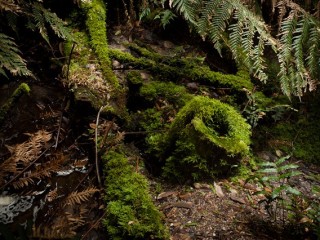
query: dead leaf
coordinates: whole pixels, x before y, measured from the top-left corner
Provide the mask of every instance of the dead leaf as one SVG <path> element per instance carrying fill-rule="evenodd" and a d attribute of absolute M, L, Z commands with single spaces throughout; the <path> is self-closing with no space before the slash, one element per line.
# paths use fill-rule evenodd
<path fill-rule="evenodd" d="M 221 187 L 217 184 L 214 182 L 215 194 L 216 192 L 217 196 L 221 198 L 225 196 L 223 192 Z"/>
<path fill-rule="evenodd" d="M 172 195 L 176 194 L 178 193 L 174 191 L 170 191 L 168 192 L 164 192 L 160 193 L 157 197 L 158 200 L 165 198 L 166 198 Z"/>

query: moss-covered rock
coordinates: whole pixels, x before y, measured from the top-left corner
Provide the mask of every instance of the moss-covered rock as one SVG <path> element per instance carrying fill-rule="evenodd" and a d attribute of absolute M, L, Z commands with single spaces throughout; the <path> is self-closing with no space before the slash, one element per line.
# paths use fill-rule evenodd
<path fill-rule="evenodd" d="M 0 112 L 0 124 L 2 123 L 6 116 L 6 115 L 12 106 L 13 106 L 14 102 L 24 94 L 29 94 L 30 90 L 30 87 L 25 83 L 21 83 L 18 87 L 12 94 L 10 97 L 2 107 L 1 105 Z"/>
<path fill-rule="evenodd" d="M 164 225 L 162 220 L 162 216 L 153 203 L 149 194 L 147 180 L 141 175 L 134 171 L 133 167 L 129 164 L 127 158 L 121 153 L 111 150 L 104 157 L 106 178 L 105 182 L 106 190 L 105 200 L 107 204 L 106 215 L 104 222 L 110 238 L 115 239 L 168 239 L 169 237 L 168 231 Z"/>
<path fill-rule="evenodd" d="M 199 96 L 196 96 L 183 107 L 176 116 L 169 130 L 166 134 L 159 134 L 150 136 L 147 140 L 150 145 L 158 149 L 163 149 L 159 155 L 161 159 L 165 161 L 164 172 L 164 176 L 178 180 L 186 180 L 192 178 L 195 180 L 202 178 L 223 175 L 230 173 L 231 168 L 240 163 L 242 157 L 249 153 L 250 137 L 251 134 L 250 127 L 238 112 L 230 106 L 223 103 L 217 100 Z"/>

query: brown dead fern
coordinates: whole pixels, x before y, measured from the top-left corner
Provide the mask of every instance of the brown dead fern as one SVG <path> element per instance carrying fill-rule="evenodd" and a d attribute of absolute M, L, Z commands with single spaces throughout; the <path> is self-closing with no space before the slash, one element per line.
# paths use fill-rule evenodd
<path fill-rule="evenodd" d="M 62 202 L 61 204 L 62 206 L 71 205 L 81 204 L 83 202 L 88 201 L 91 196 L 95 193 L 99 191 L 99 189 L 92 187 L 90 187 L 80 192 L 75 191 L 75 192 L 70 193 Z"/>

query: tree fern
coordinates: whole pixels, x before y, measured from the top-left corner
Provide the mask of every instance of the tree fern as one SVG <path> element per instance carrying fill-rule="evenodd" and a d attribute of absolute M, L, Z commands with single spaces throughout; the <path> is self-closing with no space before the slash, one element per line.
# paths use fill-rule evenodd
<path fill-rule="evenodd" d="M 7 76 L 5 70 L 6 69 L 14 75 L 24 75 L 31 76 L 31 73 L 27 68 L 25 60 L 19 55 L 21 54 L 14 41 L 12 38 L 2 33 L 0 33 L 0 47 L 1 45 L 0 52 L 0 74 L 6 76 Z"/>
<path fill-rule="evenodd" d="M 239 0 L 212 0 L 208 1 L 202 0 L 169 0 L 170 7 L 175 8 L 192 26 L 203 38 L 207 38 L 214 43 L 215 48 L 221 53 L 221 48 L 227 45 L 233 54 L 235 60 L 243 64 L 249 68 L 254 76 L 263 81 L 267 81 L 267 76 L 265 72 L 266 66 L 264 58 L 264 50 L 266 45 L 271 46 L 274 52 L 277 54 L 280 67 L 279 75 L 279 79 L 282 90 L 287 96 L 294 95 L 300 96 L 307 90 L 314 90 L 320 74 L 320 53 L 319 49 L 320 39 L 320 23 L 312 16 L 297 4 L 289 0 L 274 1 L 272 6 L 278 8 L 279 33 L 277 38 L 272 37 L 266 24 Z"/>
<path fill-rule="evenodd" d="M 265 67 L 263 57 L 265 44 L 271 45 L 275 48 L 276 42 L 271 36 L 267 30 L 267 26 L 251 11 L 247 8 L 238 0 L 212 1 L 196 0 L 192 1 L 184 0 L 172 0 L 172 6 L 188 21 L 190 21 L 197 31 L 203 38 L 208 37 L 220 54 L 222 46 L 228 46 L 231 50 L 234 56 L 235 60 L 240 61 L 252 70 L 253 75 L 264 81 L 268 78 L 264 71 Z M 253 42 L 256 36 L 260 39 L 257 45 Z"/>

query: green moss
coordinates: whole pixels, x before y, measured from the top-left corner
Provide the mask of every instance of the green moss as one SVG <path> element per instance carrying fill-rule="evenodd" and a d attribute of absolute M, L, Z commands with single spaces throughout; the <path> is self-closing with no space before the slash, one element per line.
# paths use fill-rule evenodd
<path fill-rule="evenodd" d="M 269 140 L 269 143 L 273 148 L 282 150 L 283 151 L 307 162 L 318 164 L 320 163 L 320 138 L 318 134 L 317 134 L 320 130 L 319 118 L 313 119 L 308 119 L 302 116 L 298 121 L 290 122 L 280 122 L 273 126 L 267 130 L 273 138 Z"/>
<path fill-rule="evenodd" d="M 112 150 L 104 157 L 106 169 L 105 167 L 106 178 L 105 182 L 106 190 L 105 200 L 107 204 L 106 217 L 104 224 L 108 231 L 109 237 L 112 239 L 168 239 L 169 237 L 168 232 L 163 223 L 161 214 L 156 208 L 152 201 L 148 191 L 148 185 L 146 179 L 141 175 L 135 172 L 133 168 L 128 162 L 127 158 L 121 153 Z"/>
<path fill-rule="evenodd" d="M 0 123 L 2 123 L 6 116 L 8 112 L 12 107 L 15 102 L 24 94 L 29 94 L 30 90 L 30 87 L 25 83 L 21 83 L 18 87 L 12 94 L 8 100 L 6 102 L 0 109 Z"/>
<path fill-rule="evenodd" d="M 110 82 L 114 87 L 119 88 L 119 83 L 116 77 L 111 68 L 111 61 L 109 57 L 108 50 L 108 46 L 106 28 L 107 30 L 106 23 L 106 8 L 104 2 L 101 0 L 93 0 L 82 3 L 82 7 L 87 10 L 86 25 L 89 33 L 91 45 L 97 55 L 100 62 L 103 73 L 106 80 Z"/>
<path fill-rule="evenodd" d="M 128 84 L 137 85 L 139 86 L 142 85 L 143 81 L 143 80 L 139 72 L 135 71 L 132 71 L 128 73 L 127 76 L 127 81 L 130 83 Z"/>
<path fill-rule="evenodd" d="M 152 101 L 161 97 L 162 98 L 181 107 L 182 106 L 189 100 L 192 98 L 192 95 L 187 93 L 187 92 L 184 86 L 179 86 L 171 82 L 152 81 L 143 85 L 140 90 L 140 95 L 146 98 L 147 100 Z"/>
<path fill-rule="evenodd" d="M 160 150 L 164 145 L 164 149 L 160 156 L 165 161 L 164 176 L 169 177 L 173 176 L 181 180 L 193 178 L 197 180 L 204 177 L 210 177 L 228 173 L 232 165 L 238 164 L 242 157 L 249 153 L 250 137 L 250 127 L 238 112 L 230 106 L 213 99 L 197 96 L 188 102 L 179 112 L 176 116 L 167 134 L 159 138 L 160 142 L 157 143 Z"/>
<path fill-rule="evenodd" d="M 213 85 L 217 87 L 228 87 L 232 89 L 237 91 L 242 92 L 244 87 L 252 91 L 253 85 L 251 82 L 249 77 L 243 77 L 243 75 L 222 74 L 222 73 L 212 71 L 208 66 L 199 65 L 192 63 L 187 59 L 183 60 L 174 58 L 168 59 L 165 58 L 161 60 L 161 55 L 153 53 L 149 53 L 148 50 L 140 51 L 141 54 L 143 54 L 141 58 L 137 58 L 132 56 L 131 54 L 120 51 L 119 50 L 109 49 L 109 53 L 110 57 L 114 58 L 121 62 L 129 64 L 137 68 L 147 69 L 151 72 L 160 76 L 160 78 L 169 80 L 173 81 L 173 80 L 177 81 L 180 79 L 184 78 L 201 83 Z"/>

